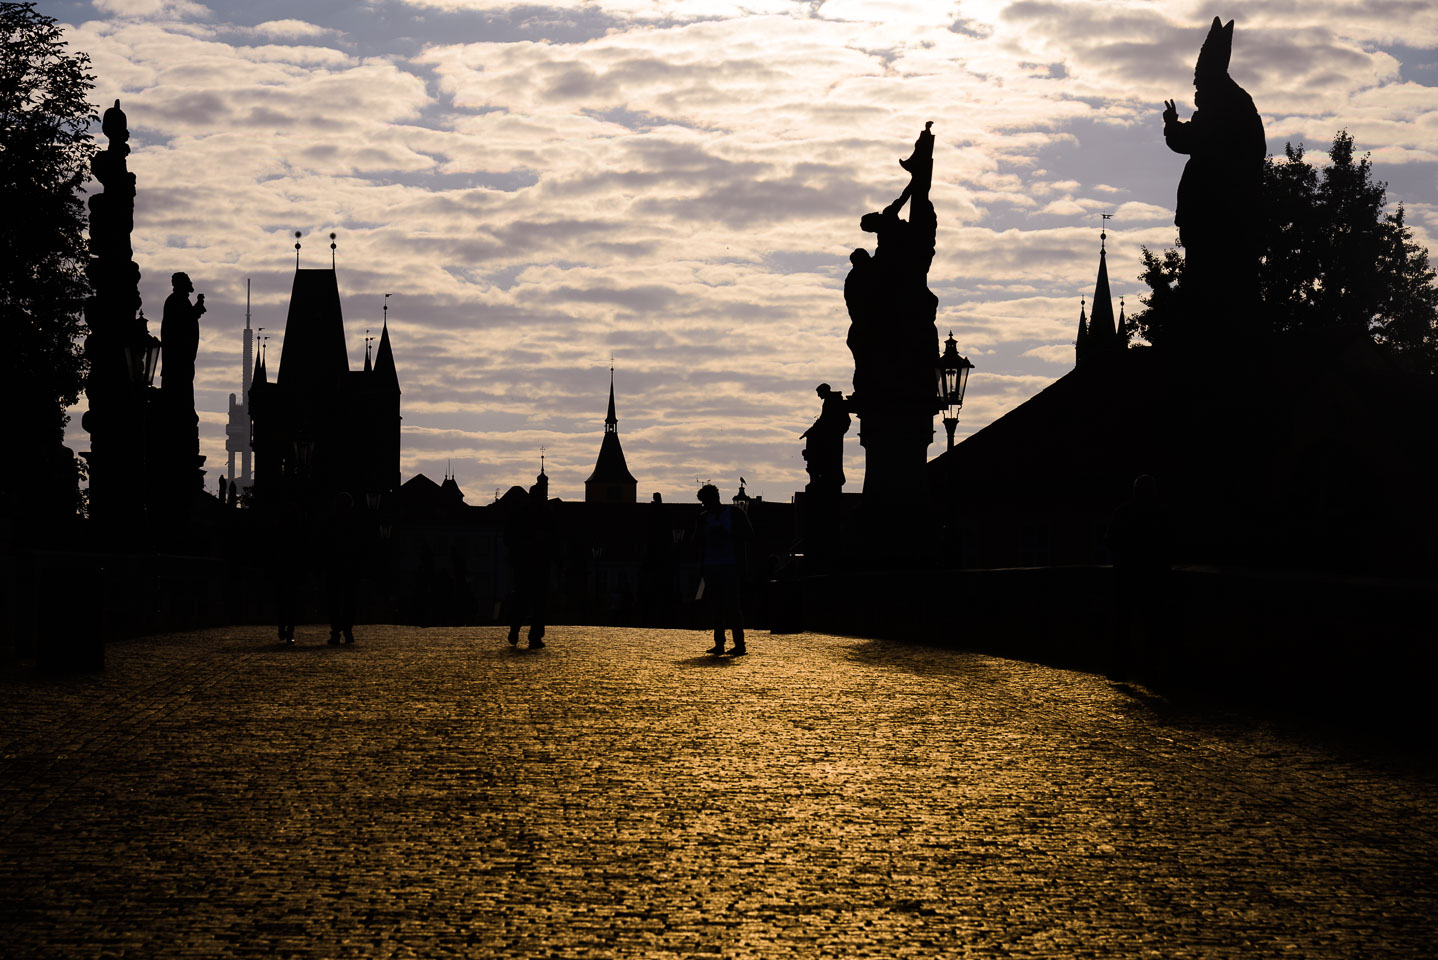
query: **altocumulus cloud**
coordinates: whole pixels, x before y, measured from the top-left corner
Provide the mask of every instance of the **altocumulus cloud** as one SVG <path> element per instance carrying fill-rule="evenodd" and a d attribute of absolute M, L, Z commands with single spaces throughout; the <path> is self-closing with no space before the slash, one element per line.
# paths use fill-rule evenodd
<path fill-rule="evenodd" d="M 1192 63 L 1212 13 L 1197 2 L 871 2 L 867 0 L 607 0 L 519 4 L 473 0 L 382 0 L 342 10 L 158 0 L 95 0 L 97 18 L 72 26 L 71 43 L 93 56 L 99 104 L 121 97 L 131 120 L 139 196 L 135 240 L 145 302 L 157 316 L 171 271 L 188 270 L 208 299 L 198 381 L 203 451 L 220 468 L 227 394 L 237 389 L 245 278 L 253 278 L 255 321 L 278 349 L 294 260 L 292 231 L 304 231 L 302 263 L 327 263 L 327 234 L 334 229 L 352 364 L 362 363 L 365 330 L 377 331 L 385 292 L 405 399 L 404 472 L 453 470 L 474 501 L 533 476 L 543 444 L 557 495 L 578 497 L 597 451 L 613 356 L 622 436 L 641 488 L 685 497 L 696 476 L 732 485 L 740 472 L 773 498 L 805 483 L 797 436 L 815 416 L 814 383 L 849 384 L 842 285 L 850 249 L 870 243 L 857 218 L 896 197 L 906 178 L 897 165 L 925 121 L 935 121 L 939 248 L 930 280 L 941 301 L 939 322 L 977 362 L 960 436 L 1011 409 L 1068 369 L 1079 296 L 1092 294 L 1099 212 L 1113 213 L 1108 248 L 1113 292 L 1137 309 L 1138 246 L 1172 242 L 1171 203 L 1183 160 L 1162 149 L 1159 113 L 1166 97 L 1190 111 Z M 1272 149 L 1293 138 L 1321 148 L 1344 125 L 1380 164 L 1422 172 L 1438 159 L 1438 115 L 1430 81 L 1438 20 L 1431 2 L 1252 2 L 1240 12 L 1233 69 L 1263 111 Z M 1438 225 L 1433 176 L 1412 175 L 1402 199 L 1420 232 Z M 858 485 L 863 455 L 850 434 L 847 471 Z M 387 24 L 398 22 L 406 36 L 386 47 Z"/>

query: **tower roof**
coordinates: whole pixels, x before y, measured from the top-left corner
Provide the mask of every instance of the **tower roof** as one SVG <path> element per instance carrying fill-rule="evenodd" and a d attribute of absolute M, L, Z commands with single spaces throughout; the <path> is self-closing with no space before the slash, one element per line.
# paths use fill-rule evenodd
<path fill-rule="evenodd" d="M 628 471 L 626 459 L 616 432 L 605 432 L 594 470 L 586 481 L 586 485 L 593 484 L 626 484 L 637 487 L 637 479 Z"/>
<path fill-rule="evenodd" d="M 378 348 L 375 354 L 374 371 L 378 379 L 380 386 L 390 388 L 399 393 L 400 388 L 386 321 L 383 326 Z"/>
<path fill-rule="evenodd" d="M 1101 239 L 1100 259 L 1093 297 L 1094 305 L 1089 318 L 1088 329 L 1089 340 L 1092 345 L 1101 349 L 1110 345 L 1116 339 L 1116 328 L 1106 264 L 1106 252 L 1102 243 L 1103 235 Z"/>
<path fill-rule="evenodd" d="M 608 407 L 601 447 L 594 470 L 586 482 L 586 499 L 610 500 L 610 487 L 623 487 L 622 497 L 625 502 L 633 502 L 637 494 L 637 481 L 630 472 L 617 433 L 617 420 L 615 404 L 613 368 L 611 366 L 611 380 Z"/>
<path fill-rule="evenodd" d="M 277 382 L 284 383 L 291 381 L 306 387 L 321 387 L 342 377 L 349 369 L 336 275 L 334 269 L 296 269 L 287 319 Z"/>
<path fill-rule="evenodd" d="M 610 369 L 611 377 L 609 395 L 608 410 L 605 422 L 607 432 L 613 432 L 617 426 L 617 418 L 615 409 L 614 386 L 614 370 L 612 365 Z"/>

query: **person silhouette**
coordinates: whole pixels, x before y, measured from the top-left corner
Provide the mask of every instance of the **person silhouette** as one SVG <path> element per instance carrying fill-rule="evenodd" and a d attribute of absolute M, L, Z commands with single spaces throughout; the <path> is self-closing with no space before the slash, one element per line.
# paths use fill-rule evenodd
<path fill-rule="evenodd" d="M 504 499 L 509 502 L 505 514 L 504 540 L 508 552 L 515 594 L 509 617 L 508 643 L 517 647 L 523 625 L 529 623 L 527 648 L 543 649 L 552 556 L 557 542 L 557 526 L 548 497 L 547 478 L 542 473 L 527 494 L 519 487 L 512 488 Z"/>
<path fill-rule="evenodd" d="M 356 604 L 356 583 L 359 559 L 363 548 L 353 500 L 348 492 L 340 492 L 334 497 L 329 514 L 326 535 L 321 547 L 325 556 L 326 590 L 331 629 L 328 644 L 335 645 L 341 643 L 352 644 L 356 641 L 353 632 Z"/>
<path fill-rule="evenodd" d="M 704 507 L 697 521 L 695 539 L 704 590 L 709 603 L 714 633 L 714 646 L 705 652 L 718 656 L 724 653 L 726 627 L 733 633 L 732 656 L 742 656 L 747 653 L 741 607 L 741 586 L 746 547 L 754 535 L 746 513 L 733 505 L 722 505 L 717 487 L 712 484 L 704 484 L 695 495 Z"/>

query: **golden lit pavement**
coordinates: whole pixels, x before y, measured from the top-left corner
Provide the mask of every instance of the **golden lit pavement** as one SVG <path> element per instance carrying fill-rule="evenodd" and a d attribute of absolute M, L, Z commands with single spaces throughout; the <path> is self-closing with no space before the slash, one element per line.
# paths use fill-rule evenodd
<path fill-rule="evenodd" d="M 105 675 L 67 680 L 6 679 L 0 686 L 0 919 L 6 957 L 1117 957 L 1428 957 L 1438 914 L 1438 787 L 1428 771 L 1365 761 L 1253 724 L 1183 714 L 1089 676 L 974 655 L 816 635 L 751 635 L 751 656 L 736 662 L 701 655 L 710 640 L 700 632 L 555 627 L 543 652 L 512 651 L 498 629 L 361 628 L 356 648 L 328 648 L 319 629 L 302 630 L 298 649 L 283 649 L 261 628 L 229 628 L 114 644 Z"/>

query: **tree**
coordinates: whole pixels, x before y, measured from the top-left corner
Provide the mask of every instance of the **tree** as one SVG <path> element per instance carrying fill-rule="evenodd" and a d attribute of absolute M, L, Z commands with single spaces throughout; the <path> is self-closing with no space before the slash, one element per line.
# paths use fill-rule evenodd
<path fill-rule="evenodd" d="M 1269 157 L 1265 164 L 1261 207 L 1256 218 L 1261 254 L 1259 270 L 1260 318 L 1267 331 L 1277 334 L 1326 329 L 1362 331 L 1416 369 L 1438 374 L 1438 289 L 1426 250 L 1415 242 L 1401 205 L 1387 214 L 1386 183 L 1373 180 L 1370 156 L 1355 158 L 1352 138 L 1342 130 L 1334 137 L 1329 162 L 1320 172 L 1305 160 L 1302 146 L 1286 145 L 1283 159 Z M 1183 259 L 1176 249 L 1166 249 L 1161 257 L 1145 247 L 1142 251 L 1144 269 L 1140 276 L 1151 292 L 1141 299 L 1147 308 L 1133 318 L 1137 330 L 1150 343 L 1162 345 L 1182 319 Z"/>
<path fill-rule="evenodd" d="M 34 3 L 0 3 L 0 196 L 5 196 L 5 214 L 0 220 L 0 314 L 8 328 L 1 369 L 17 434 L 12 440 L 20 455 L 4 473 L 0 492 L 11 501 L 30 500 L 35 490 L 53 489 L 54 472 L 69 469 L 73 499 L 75 460 L 62 445 L 67 406 L 77 403 L 86 375 L 81 342 L 84 335 L 83 304 L 90 289 L 84 271 L 87 258 L 83 189 L 93 148 L 90 127 L 95 117 L 87 98 L 93 84 L 87 54 L 69 52 L 55 19 L 36 12 Z M 13 501 L 5 510 L 18 514 L 44 505 L 32 502 L 24 511 Z"/>

